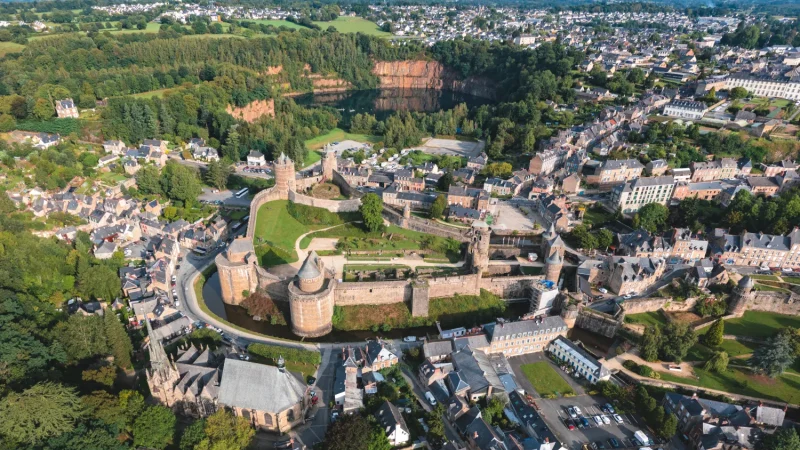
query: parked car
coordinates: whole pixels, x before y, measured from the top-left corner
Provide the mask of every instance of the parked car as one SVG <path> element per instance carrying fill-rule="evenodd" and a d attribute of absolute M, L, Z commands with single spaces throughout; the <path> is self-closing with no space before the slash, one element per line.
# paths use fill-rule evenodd
<path fill-rule="evenodd" d="M 309 386 L 313 386 L 316 382 L 317 380 L 315 377 L 311 376 L 309 376 L 307 382 L 307 383 Z"/>
<path fill-rule="evenodd" d="M 425 394 L 425 396 L 427 400 L 431 406 L 435 406 L 437 403 L 435 398 L 431 392 L 430 391 L 426 391 Z"/>
<path fill-rule="evenodd" d="M 611 422 L 608 416 L 607 415 L 604 415 L 600 416 L 602 421 L 605 425 L 609 425 Z"/>
<path fill-rule="evenodd" d="M 403 338 L 404 343 L 405 342 L 416 342 L 417 338 L 414 336 L 407 336 Z"/>
<path fill-rule="evenodd" d="M 584 428 L 588 428 L 590 425 L 590 424 L 587 418 L 583 417 L 580 418 L 582 424 Z"/>
<path fill-rule="evenodd" d="M 593 419 L 595 423 L 599 426 L 602 426 L 603 424 L 603 422 L 600 416 L 598 415 L 594 416 L 593 415 Z"/>
<path fill-rule="evenodd" d="M 604 406 L 604 411 L 610 414 L 615 414 L 615 410 L 611 404 L 610 403 L 606 403 Z"/>
<path fill-rule="evenodd" d="M 617 414 L 614 414 L 613 417 L 615 421 L 619 424 L 622 424 L 623 422 L 623 420 L 621 416 Z"/>
<path fill-rule="evenodd" d="M 566 419 L 565 422 L 569 430 L 571 431 L 575 429 L 575 424 L 574 420 L 570 419 Z"/>
<path fill-rule="evenodd" d="M 610 438 L 608 441 L 609 445 L 613 448 L 620 448 L 621 446 L 619 442 L 614 438 Z"/>
<path fill-rule="evenodd" d="M 576 405 L 577 406 L 573 406 L 573 408 L 576 414 L 578 415 L 582 415 L 582 412 L 580 408 Z"/>
<path fill-rule="evenodd" d="M 578 416 L 578 415 L 573 407 L 566 408 L 569 415 L 572 419 L 576 419 Z"/>
<path fill-rule="evenodd" d="M 598 289 L 598 291 L 604 294 L 607 294 L 608 292 L 609 291 L 605 288 L 602 288 L 602 287 Z"/>

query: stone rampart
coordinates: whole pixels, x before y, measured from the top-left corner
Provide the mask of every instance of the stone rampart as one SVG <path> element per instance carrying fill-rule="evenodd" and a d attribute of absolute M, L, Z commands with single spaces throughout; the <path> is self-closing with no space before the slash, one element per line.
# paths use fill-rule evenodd
<path fill-rule="evenodd" d="M 250 217 L 248 221 L 247 236 L 251 238 L 254 237 L 256 223 L 258 211 L 262 205 L 270 201 L 286 199 L 282 197 L 279 191 L 274 188 L 270 188 L 261 191 L 256 194 L 252 200 L 250 206 Z"/>
<path fill-rule="evenodd" d="M 588 308 L 583 308 L 578 313 L 575 325 L 580 328 L 589 331 L 611 338 L 615 335 L 617 330 L 620 326 L 621 322 L 610 315 Z"/>
<path fill-rule="evenodd" d="M 779 292 L 759 291 L 755 291 L 751 296 L 747 303 L 746 310 L 752 310 L 770 312 L 789 315 L 800 315 L 800 295 Z"/>
<path fill-rule="evenodd" d="M 354 189 L 338 171 L 334 171 L 333 176 L 331 182 L 339 188 L 342 195 L 352 198 L 361 198 L 364 194 L 356 189 Z"/>
<path fill-rule="evenodd" d="M 453 276 L 428 279 L 429 287 L 429 297 L 434 298 L 451 297 L 455 295 L 477 295 L 480 293 L 479 288 L 480 277 L 477 273 L 471 275 Z"/>
<path fill-rule="evenodd" d="M 293 202 L 306 205 L 325 209 L 332 212 L 351 212 L 358 211 L 361 203 L 360 199 L 341 200 L 341 201 L 334 200 L 320 199 L 289 191 L 289 200 Z"/>
<path fill-rule="evenodd" d="M 405 280 L 399 280 L 397 281 L 367 282 L 347 282 L 338 284 L 334 296 L 336 305 L 341 306 L 345 306 L 371 304 L 389 304 L 403 302 L 411 300 L 412 293 L 411 284 Z"/>
<path fill-rule="evenodd" d="M 416 231 L 435 235 L 446 238 L 452 238 L 461 242 L 469 242 L 470 229 L 463 230 L 438 223 L 434 221 L 420 218 L 413 215 L 407 221 L 407 226 L 403 227 Z M 398 226 L 403 226 L 403 219 L 402 212 L 392 207 L 385 205 L 383 212 L 383 217 L 391 223 Z"/>
<path fill-rule="evenodd" d="M 530 293 L 529 289 L 532 283 L 536 280 L 540 280 L 542 277 L 530 276 L 503 276 L 501 277 L 482 278 L 480 281 L 480 288 L 488 291 L 504 299 L 513 299 L 530 298 Z"/>
<path fill-rule="evenodd" d="M 627 300 L 621 305 L 626 314 L 634 314 L 657 311 L 662 309 L 668 312 L 674 312 L 689 311 L 693 309 L 697 301 L 697 298 L 689 298 L 682 302 L 678 302 L 668 297 L 657 297 L 653 298 L 639 298 Z"/>

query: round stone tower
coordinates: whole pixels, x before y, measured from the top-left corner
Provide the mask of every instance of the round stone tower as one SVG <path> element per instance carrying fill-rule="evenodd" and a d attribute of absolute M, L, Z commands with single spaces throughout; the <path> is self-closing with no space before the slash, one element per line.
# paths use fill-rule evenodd
<path fill-rule="evenodd" d="M 558 252 L 554 252 L 546 258 L 545 263 L 545 279 L 552 282 L 557 285 L 559 279 L 563 264 L 563 259 Z"/>
<path fill-rule="evenodd" d="M 329 333 L 332 329 L 332 321 L 334 302 L 334 291 L 336 282 L 333 277 L 326 277 L 323 263 L 316 253 L 312 251 L 305 260 L 293 282 L 288 287 L 292 328 L 293 333 L 302 337 L 318 337 Z"/>
<path fill-rule="evenodd" d="M 574 328 L 578 315 L 578 307 L 575 305 L 569 305 L 562 308 L 560 315 L 567 325 L 568 328 Z"/>
<path fill-rule="evenodd" d="M 750 276 L 743 276 L 733 290 L 730 303 L 728 309 L 729 314 L 738 316 L 742 316 L 746 310 L 749 301 L 755 284 L 753 280 Z"/>
<path fill-rule="evenodd" d="M 281 196 L 281 198 L 288 198 L 288 191 L 296 191 L 296 176 L 294 162 L 288 157 L 282 153 L 274 162 L 275 189 Z"/>
<path fill-rule="evenodd" d="M 256 268 L 257 262 L 257 257 L 255 253 L 252 238 L 241 237 L 236 239 L 231 243 L 226 252 L 218 254 L 215 259 L 220 283 L 222 301 L 228 304 L 237 305 L 245 298 L 247 293 L 254 293 L 258 285 L 258 277 Z"/>
<path fill-rule="evenodd" d="M 333 178 L 333 173 L 337 168 L 337 158 L 335 150 L 326 150 L 322 157 L 322 163 L 323 181 L 331 181 Z"/>
<path fill-rule="evenodd" d="M 473 272 L 478 273 L 483 273 L 488 269 L 489 263 L 489 254 L 491 231 L 489 227 L 485 222 L 476 220 L 472 225 L 473 235 L 469 250 L 471 257 Z"/>

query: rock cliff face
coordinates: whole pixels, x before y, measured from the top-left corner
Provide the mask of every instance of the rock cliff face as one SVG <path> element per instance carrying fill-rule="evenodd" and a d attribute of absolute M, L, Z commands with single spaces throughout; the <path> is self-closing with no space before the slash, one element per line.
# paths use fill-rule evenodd
<path fill-rule="evenodd" d="M 230 105 L 226 108 L 226 111 L 235 118 L 243 120 L 251 123 L 253 122 L 262 116 L 266 115 L 270 117 L 275 117 L 274 103 L 274 99 L 267 99 L 265 100 L 256 100 L 242 107 L 234 107 Z"/>
<path fill-rule="evenodd" d="M 435 61 L 411 60 L 413 61 L 382 61 L 376 62 L 373 68 L 373 74 L 379 77 L 380 89 L 425 89 L 450 90 L 480 97 L 494 99 L 496 95 L 496 90 L 488 80 L 474 77 L 461 80 L 454 71 Z"/>

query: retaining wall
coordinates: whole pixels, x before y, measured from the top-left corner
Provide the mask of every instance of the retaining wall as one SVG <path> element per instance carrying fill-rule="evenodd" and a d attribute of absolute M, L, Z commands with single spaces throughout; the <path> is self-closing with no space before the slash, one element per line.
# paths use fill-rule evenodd
<path fill-rule="evenodd" d="M 412 292 L 411 284 L 405 280 L 398 280 L 396 281 L 370 282 L 348 282 L 338 284 L 334 296 L 336 305 L 343 306 L 370 304 L 368 305 L 389 304 L 403 302 L 411 300 Z"/>
<path fill-rule="evenodd" d="M 502 277 L 482 278 L 480 281 L 480 288 L 488 291 L 504 299 L 518 299 L 523 298 L 530 299 L 530 294 L 529 289 L 533 281 L 541 279 L 541 277 L 531 276 L 504 276 Z"/>
<path fill-rule="evenodd" d="M 361 198 L 364 194 L 356 189 L 354 189 L 338 171 L 334 171 L 333 176 L 331 182 L 339 188 L 342 194 L 351 198 Z"/>
<path fill-rule="evenodd" d="M 471 230 L 467 229 L 463 230 L 458 229 L 429 220 L 420 218 L 413 215 L 405 222 L 407 226 L 404 226 L 404 219 L 401 212 L 390 206 L 384 204 L 383 217 L 392 224 L 416 231 L 431 234 L 442 237 L 455 239 L 461 242 L 468 242 Z"/>
<path fill-rule="evenodd" d="M 747 302 L 746 309 L 751 310 L 770 312 L 789 315 L 800 315 L 800 295 L 779 292 L 757 291 L 752 293 Z"/>
<path fill-rule="evenodd" d="M 621 322 L 610 315 L 588 308 L 584 308 L 579 311 L 576 321 L 576 326 L 585 330 L 593 332 L 610 338 L 615 336 L 617 330 L 620 326 Z"/>
<path fill-rule="evenodd" d="M 669 297 L 657 297 L 653 298 L 640 298 L 627 300 L 622 304 L 625 314 L 634 314 L 657 311 L 662 309 L 668 312 L 674 312 L 689 311 L 693 309 L 697 301 L 697 298 L 689 298 L 682 302 L 678 302 Z"/>
<path fill-rule="evenodd" d="M 332 212 L 351 212 L 358 211 L 361 203 L 360 199 L 341 200 L 341 201 L 334 200 L 320 199 L 290 191 L 288 197 L 289 200 L 293 202 L 306 205 L 325 209 Z"/>

